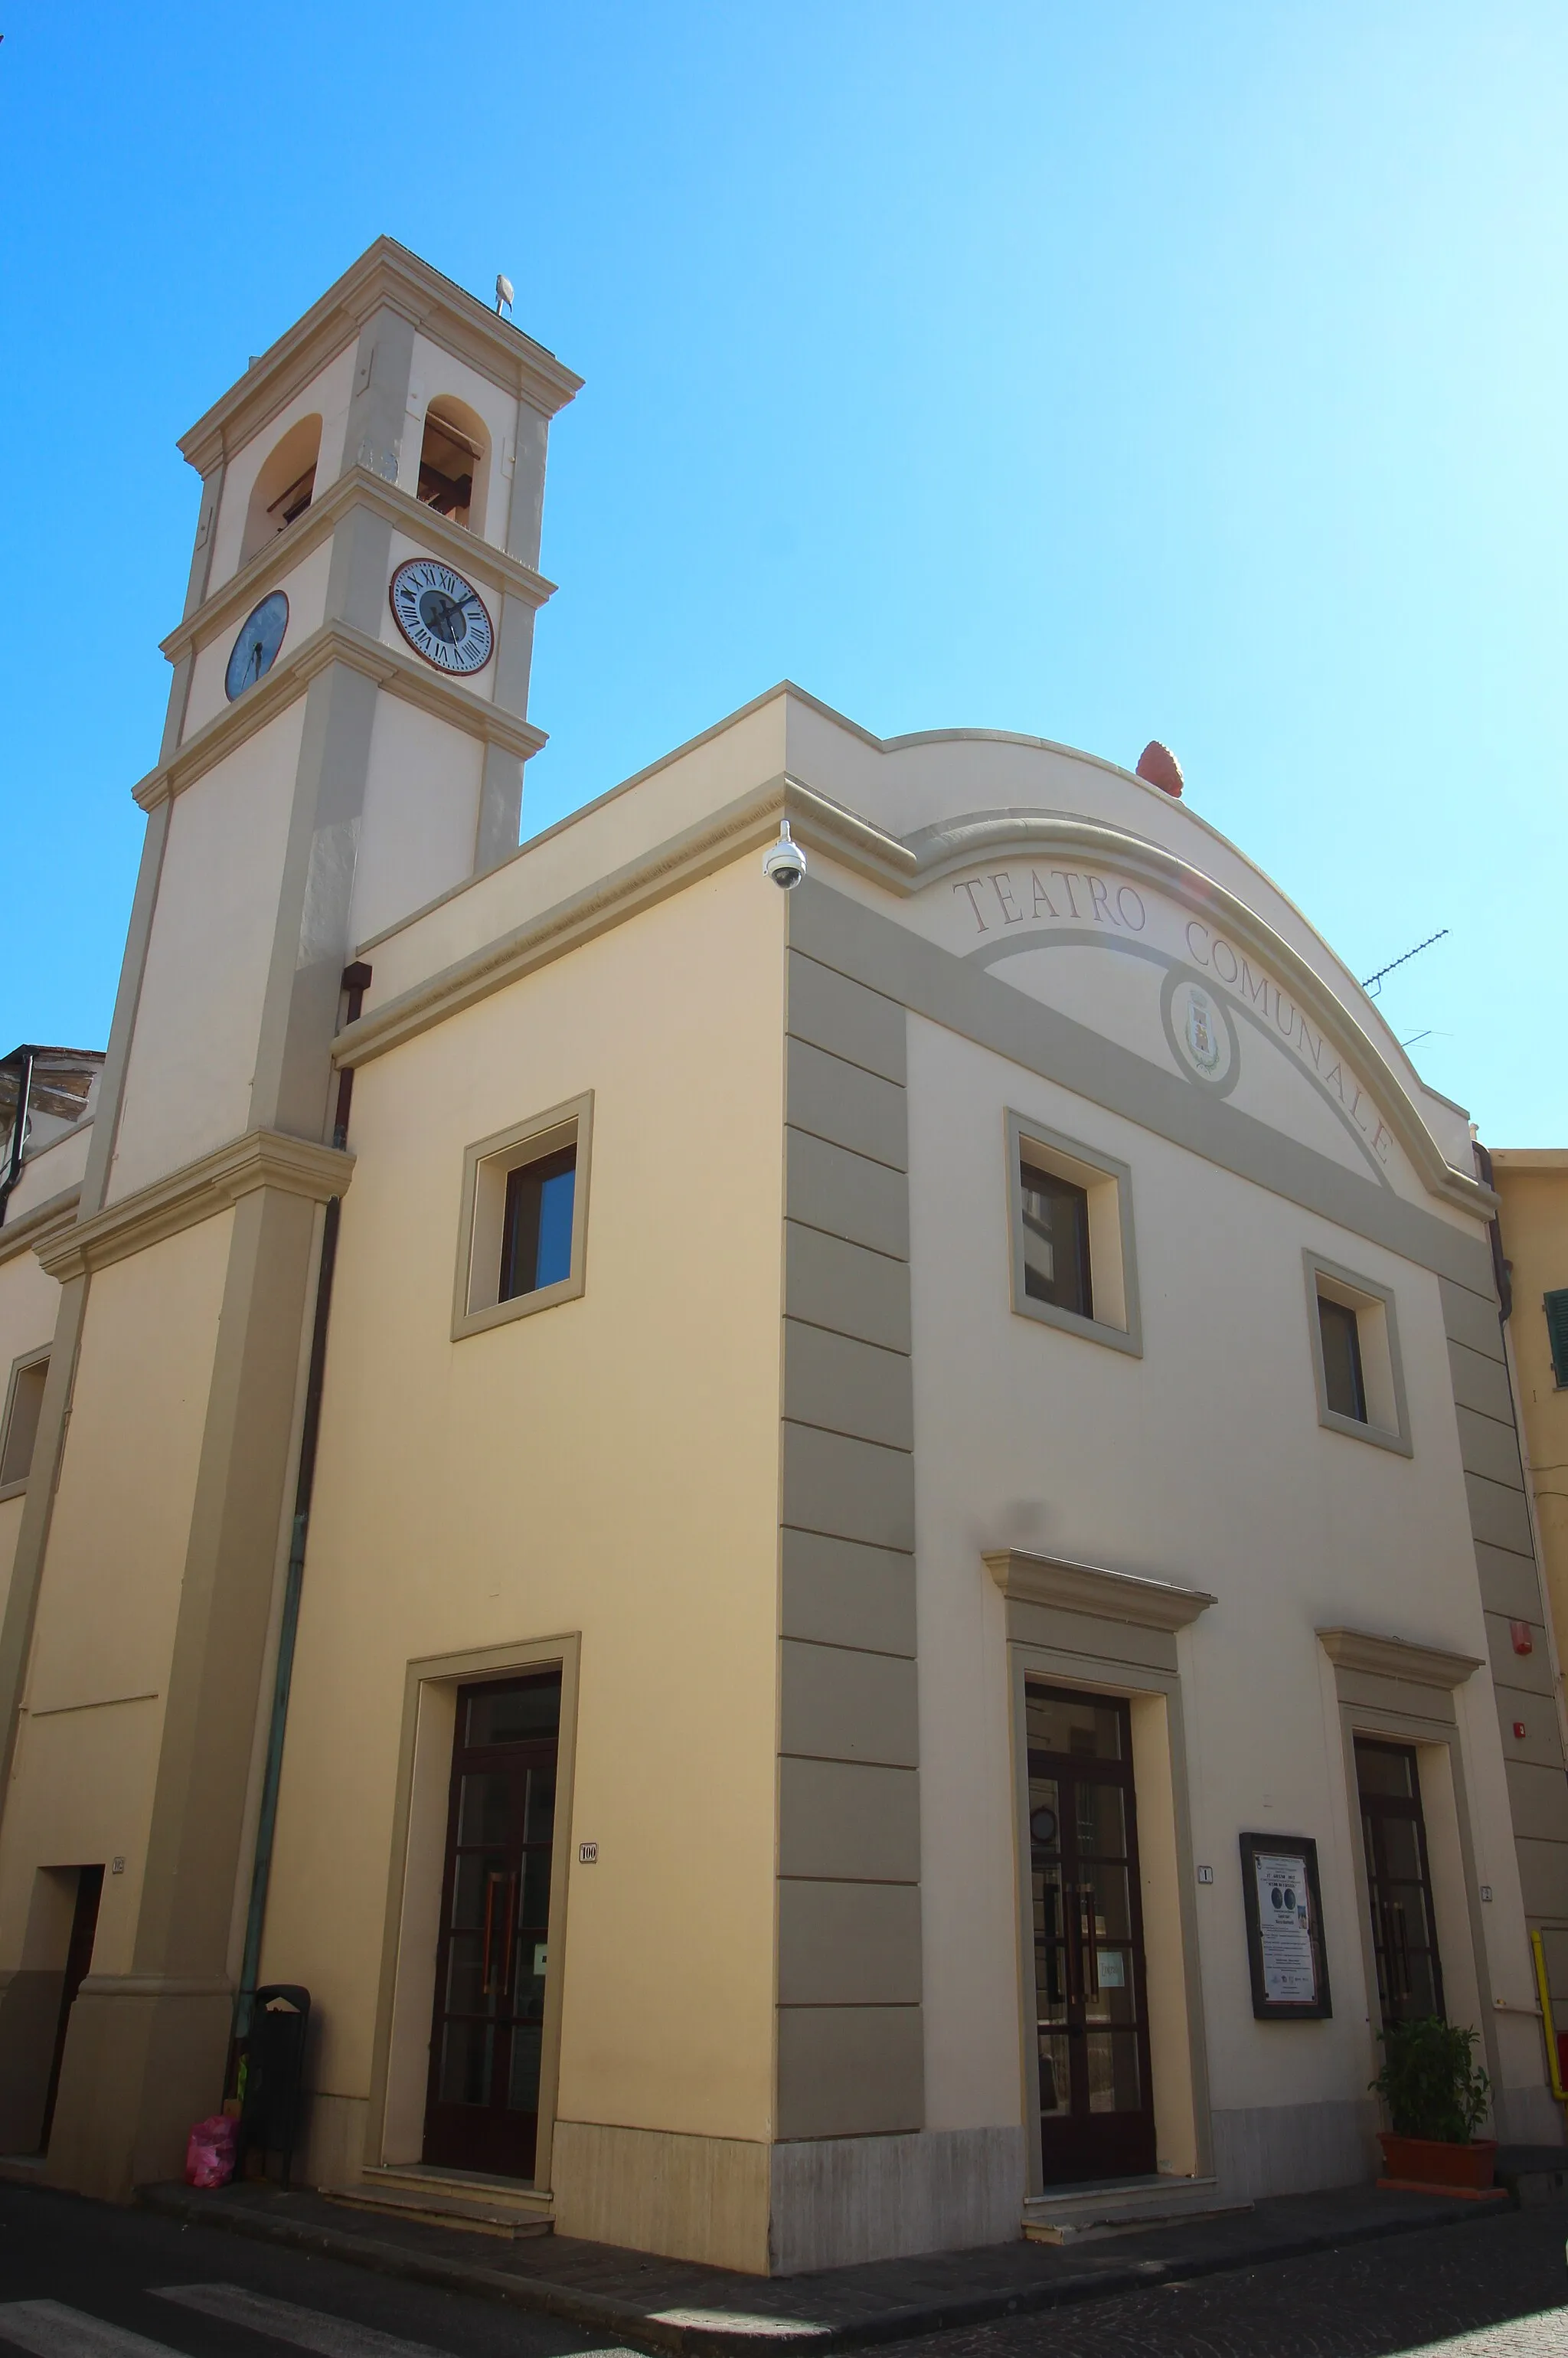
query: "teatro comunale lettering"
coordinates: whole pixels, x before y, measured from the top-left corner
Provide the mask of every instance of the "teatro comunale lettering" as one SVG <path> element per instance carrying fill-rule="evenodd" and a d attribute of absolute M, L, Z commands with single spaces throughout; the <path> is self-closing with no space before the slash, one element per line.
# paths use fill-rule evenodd
<path fill-rule="evenodd" d="M 972 937 L 1001 944 L 1010 932 L 1034 935 L 1058 928 L 1076 944 L 1093 938 L 1097 928 L 1106 943 L 1146 941 L 1162 960 L 1191 966 L 1217 986 L 1219 992 L 1278 1040 L 1336 1100 L 1384 1164 L 1393 1138 L 1360 1078 L 1257 959 L 1236 947 L 1222 930 L 1144 887 L 1096 869 L 1011 866 L 967 875 L 950 885 L 956 906 L 972 925 Z"/>

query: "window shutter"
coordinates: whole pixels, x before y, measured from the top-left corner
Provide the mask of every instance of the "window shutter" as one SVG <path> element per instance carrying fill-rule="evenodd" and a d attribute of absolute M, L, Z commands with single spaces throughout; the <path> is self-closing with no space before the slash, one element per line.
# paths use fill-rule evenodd
<path fill-rule="evenodd" d="M 1568 1389 L 1568 1287 L 1547 1293 L 1542 1298 L 1556 1385 L 1561 1389 Z"/>

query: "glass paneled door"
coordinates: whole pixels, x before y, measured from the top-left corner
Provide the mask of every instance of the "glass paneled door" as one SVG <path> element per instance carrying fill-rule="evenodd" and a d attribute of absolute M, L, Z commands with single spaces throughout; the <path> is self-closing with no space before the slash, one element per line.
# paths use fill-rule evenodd
<path fill-rule="evenodd" d="M 559 1667 L 529 1678 L 463 1687 L 458 1698 L 424 2144 L 427 2162 L 490 2174 L 532 2178 L 535 2158 L 561 1689 Z"/>
<path fill-rule="evenodd" d="M 1046 2185 L 1154 2172 L 1157 2156 L 1150 2075 L 1145 1973 L 1129 1704 L 1123 1701 L 1031 1684 L 1026 1691 L 1029 1807 L 1042 2160 Z"/>
<path fill-rule="evenodd" d="M 1444 2013 L 1416 1752 L 1411 1747 L 1356 1737 L 1355 1750 L 1380 2013 L 1386 2025 Z"/>

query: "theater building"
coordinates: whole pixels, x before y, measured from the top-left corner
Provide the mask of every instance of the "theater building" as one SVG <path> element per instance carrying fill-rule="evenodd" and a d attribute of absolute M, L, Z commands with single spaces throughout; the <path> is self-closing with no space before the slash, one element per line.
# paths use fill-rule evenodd
<path fill-rule="evenodd" d="M 185 437 L 202 499 L 163 746 L 138 786 L 146 841 L 107 1055 L 12 1059 L 11 1109 L 34 1088 L 0 1228 L 5 1617 L 0 1628 L 0 2147 L 50 2183 L 115 2198 L 179 2169 L 187 2127 L 222 2097 L 234 2019 L 260 1979 L 310 1990 L 308 2181 L 391 2205 L 482 2207 L 584 2236 L 781 2272 L 1368 2178 L 1379 2026 L 1432 2009 L 1476 2028 L 1505 2136 L 1557 2139 L 1528 1933 L 1568 1928 L 1568 1791 L 1493 1273 L 1490 1211 L 1463 1111 L 1432 1091 L 1309 920 L 1182 798 L 1109 762 L 1036 739 L 964 730 L 883 741 L 784 685 L 517 849 L 527 709 L 547 424 L 579 380 L 505 320 L 383 241 Z M 762 867 L 786 818 L 809 871 L 787 892 Z"/>

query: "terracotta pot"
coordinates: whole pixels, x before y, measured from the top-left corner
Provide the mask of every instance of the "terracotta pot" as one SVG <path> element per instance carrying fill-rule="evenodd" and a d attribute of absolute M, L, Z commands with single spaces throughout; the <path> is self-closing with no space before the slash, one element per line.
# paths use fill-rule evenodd
<path fill-rule="evenodd" d="M 1405 2136 L 1392 2132 L 1379 2132 L 1386 2180 L 1406 2185 L 1430 2186 L 1435 2190 L 1475 2191 L 1489 2189 L 1493 2182 L 1497 2146 L 1496 2139 L 1479 2139 L 1462 2144 Z"/>

